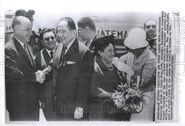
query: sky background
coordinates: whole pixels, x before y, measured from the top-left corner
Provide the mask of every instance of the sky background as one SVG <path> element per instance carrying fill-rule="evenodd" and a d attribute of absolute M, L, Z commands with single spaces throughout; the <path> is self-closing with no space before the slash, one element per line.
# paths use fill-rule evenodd
<path fill-rule="evenodd" d="M 34 9 L 35 11 L 34 20 L 34 24 L 33 28 L 36 32 L 39 28 L 49 27 L 56 28 L 56 26 L 60 18 L 67 16 L 72 17 L 75 22 L 77 23 L 80 18 L 85 17 L 91 17 L 97 20 L 104 21 L 102 22 L 109 23 L 122 24 L 122 26 L 120 24 L 120 27 L 124 30 L 128 30 L 132 27 L 138 26 L 139 27 L 143 27 L 144 22 L 149 18 L 153 18 L 157 20 L 158 20 L 158 16 L 160 15 L 160 12 L 134 12 L 128 11 L 110 12 L 87 12 L 63 12 L 62 8 L 61 10 L 60 10 L 49 12 L 46 9 L 45 12 L 38 10 Z M 6 11 L 8 13 L 14 13 L 17 9 L 11 9 L 11 8 Z M 23 8 L 18 8 L 18 9 L 22 9 Z M 121 27 L 123 26 L 124 24 L 124 27 Z"/>

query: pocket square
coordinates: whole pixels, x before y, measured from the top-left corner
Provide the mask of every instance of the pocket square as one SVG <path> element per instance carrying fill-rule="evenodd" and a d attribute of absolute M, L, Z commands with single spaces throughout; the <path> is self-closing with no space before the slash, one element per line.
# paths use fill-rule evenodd
<path fill-rule="evenodd" d="M 75 64 L 77 62 L 71 61 L 66 61 L 66 64 Z"/>

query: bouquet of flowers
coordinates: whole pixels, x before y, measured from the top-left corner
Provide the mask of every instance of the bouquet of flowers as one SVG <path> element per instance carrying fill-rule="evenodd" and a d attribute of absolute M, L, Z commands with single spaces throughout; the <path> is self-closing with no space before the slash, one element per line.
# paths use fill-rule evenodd
<path fill-rule="evenodd" d="M 116 89 L 112 95 L 112 99 L 114 103 L 114 104 L 117 108 L 118 109 L 123 111 L 127 113 L 138 113 L 142 111 L 144 99 L 143 98 L 143 93 L 137 88 L 132 88 L 130 87 L 126 84 L 120 84 L 119 86 L 118 84 L 117 91 Z"/>

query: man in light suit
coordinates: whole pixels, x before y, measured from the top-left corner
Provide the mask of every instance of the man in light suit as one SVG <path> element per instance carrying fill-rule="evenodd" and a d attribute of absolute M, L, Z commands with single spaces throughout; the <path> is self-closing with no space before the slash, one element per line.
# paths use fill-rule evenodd
<path fill-rule="evenodd" d="M 74 22 L 72 18 L 68 17 L 64 17 L 66 18 L 61 18 L 58 24 L 57 28 L 57 32 L 58 40 L 60 41 L 55 53 L 54 60 L 54 66 L 56 74 L 56 78 L 55 91 L 57 99 L 56 102 L 58 106 L 57 115 L 58 120 L 63 120 L 86 119 L 87 115 L 86 116 L 86 111 L 88 100 L 90 93 L 90 81 L 92 69 L 91 64 L 93 59 L 92 58 L 90 50 L 82 43 L 78 41 L 76 36 L 77 34 L 76 27 Z"/>
<path fill-rule="evenodd" d="M 6 94 L 6 105 L 7 109 L 9 112 L 10 120 L 13 121 L 38 121 L 39 119 L 39 114 L 38 93 L 38 86 L 35 82 L 43 83 L 44 79 L 44 75 L 39 71 L 36 72 L 35 65 L 31 48 L 27 43 L 28 43 L 31 35 L 32 27 L 31 23 L 28 18 L 22 16 L 18 16 L 14 18 L 13 23 L 14 34 L 12 39 L 6 43 L 5 48 L 5 72 Z"/>
<path fill-rule="evenodd" d="M 46 76 L 45 80 L 43 84 L 39 86 L 39 89 L 40 93 L 39 93 L 41 104 L 41 108 L 43 109 L 44 115 L 46 119 L 46 120 L 50 121 L 52 120 L 56 120 L 56 116 L 54 111 L 53 110 L 52 94 L 53 88 L 53 72 L 52 68 L 53 64 L 53 57 L 56 45 L 55 33 L 53 30 L 53 29 L 44 28 L 41 33 L 40 36 L 40 37 L 42 44 L 45 47 L 40 52 L 36 54 L 36 60 L 35 58 L 36 65 L 38 70 L 43 70 L 46 75 Z"/>

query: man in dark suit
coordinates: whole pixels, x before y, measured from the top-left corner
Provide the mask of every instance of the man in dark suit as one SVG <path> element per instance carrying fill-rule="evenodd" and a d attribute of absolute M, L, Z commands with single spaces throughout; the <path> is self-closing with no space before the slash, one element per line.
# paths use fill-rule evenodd
<path fill-rule="evenodd" d="M 35 63 L 33 59 L 33 55 L 30 46 L 26 43 L 28 43 L 31 35 L 32 27 L 31 23 L 28 18 L 22 16 L 18 16 L 14 18 L 13 23 L 14 34 L 12 39 L 6 43 L 5 48 L 5 72 L 6 94 L 6 101 L 7 109 L 9 112 L 10 120 L 13 121 L 34 121 L 39 120 L 39 114 L 38 93 L 38 87 L 35 82 L 43 83 L 44 79 L 44 75 L 39 71 L 35 72 Z"/>
<path fill-rule="evenodd" d="M 79 40 L 80 38 L 83 42 L 84 40 L 85 45 L 92 51 L 93 51 L 93 46 L 94 48 L 93 41 L 95 40 L 99 37 L 98 36 L 96 33 L 96 27 L 94 22 L 91 18 L 87 17 L 83 17 L 85 18 L 81 18 L 78 22 L 78 32 Z"/>
<path fill-rule="evenodd" d="M 56 72 L 56 82 L 55 87 L 56 95 L 57 99 L 56 102 L 58 106 L 57 116 L 59 120 L 65 120 L 84 119 L 87 117 L 86 113 L 86 109 L 90 92 L 90 79 L 92 70 L 91 69 L 92 58 L 90 50 L 82 43 L 78 41 L 76 37 L 77 33 L 75 24 L 72 18 L 68 17 L 67 17 L 60 19 L 59 23 L 57 27 L 57 32 L 58 40 L 60 41 L 55 53 L 54 60 L 54 65 Z"/>
<path fill-rule="evenodd" d="M 56 120 L 56 115 L 53 110 L 52 94 L 53 86 L 53 72 L 52 68 L 53 64 L 53 55 L 55 50 L 56 44 L 55 34 L 53 30 L 51 29 L 46 28 L 44 29 L 43 29 L 40 35 L 40 37 L 42 44 L 45 47 L 40 52 L 36 54 L 36 60 L 35 58 L 36 65 L 38 70 L 42 70 L 46 74 L 46 78 L 43 84 L 39 86 L 41 106 L 42 110 L 43 108 L 44 115 L 46 119 L 46 120 L 50 121 L 52 120 Z"/>

